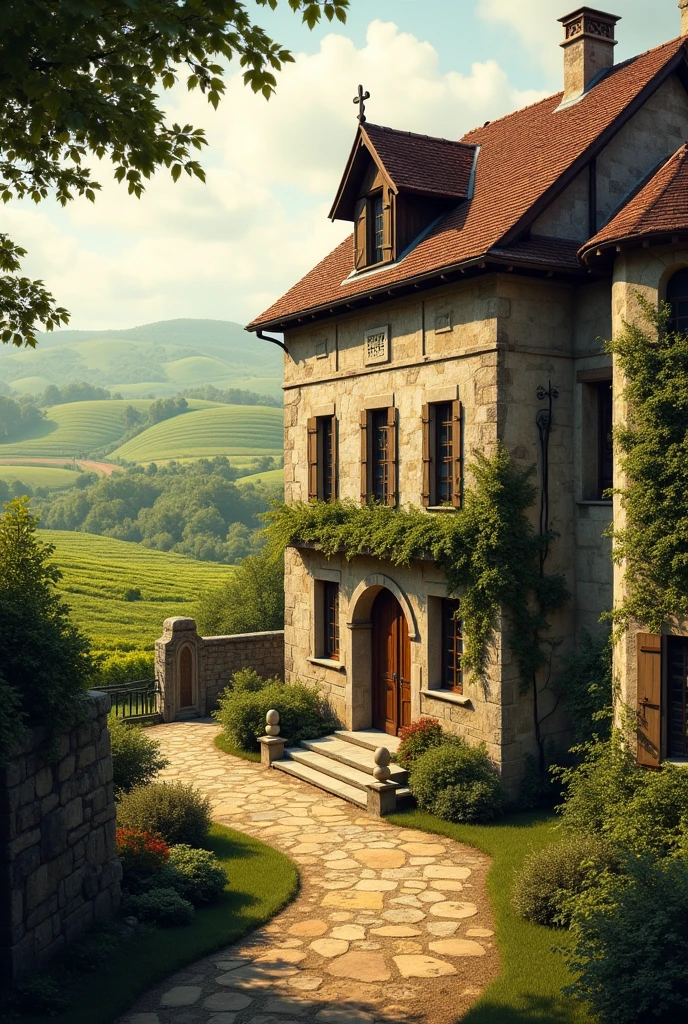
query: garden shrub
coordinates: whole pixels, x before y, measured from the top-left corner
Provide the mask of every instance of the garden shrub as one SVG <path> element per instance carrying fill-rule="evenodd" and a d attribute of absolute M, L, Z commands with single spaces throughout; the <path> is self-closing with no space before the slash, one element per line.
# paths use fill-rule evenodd
<path fill-rule="evenodd" d="M 211 903 L 217 900 L 227 886 L 227 875 L 214 854 L 207 850 L 195 849 L 187 845 L 179 844 L 171 848 L 168 864 L 159 874 L 161 878 L 160 884 L 167 884 L 195 906 Z"/>
<path fill-rule="evenodd" d="M 639 766 L 618 735 L 614 734 L 610 741 L 590 743 L 583 748 L 585 756 L 581 763 L 558 773 L 567 790 L 566 802 L 560 807 L 563 828 L 568 832 L 596 836 L 611 843 L 615 847 L 635 853 L 647 853 L 661 857 L 678 853 L 688 826 L 688 773 L 680 766 L 665 764 L 655 771 L 649 771 Z"/>
<path fill-rule="evenodd" d="M 141 726 L 130 725 L 119 719 L 113 710 L 108 717 L 113 765 L 113 781 L 116 794 L 129 791 L 134 787 L 150 783 L 169 762 L 160 752 L 160 744 L 148 736 Z"/>
<path fill-rule="evenodd" d="M 136 829 L 156 833 L 162 837 L 169 846 L 187 844 L 193 847 L 203 846 L 211 826 L 210 800 L 189 784 L 179 782 L 169 783 L 165 782 L 136 787 L 122 796 L 118 804 L 117 813 L 118 824 L 123 828 Z"/>
<path fill-rule="evenodd" d="M 274 681 L 257 692 L 225 690 L 218 700 L 219 708 L 213 715 L 222 725 L 228 737 L 244 751 L 257 751 L 259 747 L 258 738 L 265 735 L 265 716 L 269 710 L 276 709 L 280 715 L 281 734 L 289 739 L 290 743 L 298 743 L 301 739 L 321 737 L 332 731 L 335 724 L 325 700 L 317 688 L 309 687 L 299 682 L 287 684 Z"/>
<path fill-rule="evenodd" d="M 587 836 L 575 837 L 553 844 L 530 854 L 526 859 L 515 883 L 512 899 L 515 910 L 521 917 L 538 924 L 549 926 L 569 924 L 571 911 L 570 900 L 592 885 L 604 870 L 616 870 L 618 861 L 609 848 L 596 839 Z"/>
<path fill-rule="evenodd" d="M 133 895 L 128 893 L 123 900 L 123 910 L 126 915 L 132 915 L 141 921 L 153 923 L 165 927 L 181 926 L 190 924 L 194 915 L 193 905 L 187 900 L 181 897 L 174 888 L 153 888 L 145 892 Z"/>
<path fill-rule="evenodd" d="M 605 740 L 609 737 L 611 728 L 612 684 L 612 646 L 609 634 L 596 637 L 582 629 L 577 650 L 563 659 L 561 668 L 553 682 L 553 687 L 562 697 L 569 722 L 572 726 L 574 743 L 581 744 L 593 741 L 596 735 Z"/>
<path fill-rule="evenodd" d="M 420 808 L 446 820 L 458 823 L 477 823 L 489 821 L 504 811 L 506 803 L 506 793 L 499 774 L 489 758 L 485 745 L 470 746 L 463 741 L 454 741 L 428 750 L 415 761 L 410 771 L 410 786 Z"/>
<path fill-rule="evenodd" d="M 154 678 L 155 673 L 154 660 L 154 651 L 128 651 L 104 652 L 96 655 L 96 670 L 94 678 L 94 685 L 109 686 Z"/>
<path fill-rule="evenodd" d="M 235 693 L 244 692 L 258 692 L 270 685 L 278 685 L 281 681 L 276 677 L 267 679 L 259 675 L 254 669 L 248 668 L 242 668 L 233 674 L 230 678 L 229 688 Z"/>
<path fill-rule="evenodd" d="M 399 735 L 401 742 L 397 753 L 396 760 L 403 768 L 410 769 L 417 758 L 431 748 L 441 745 L 446 738 L 438 720 L 431 718 L 421 718 L 419 721 L 401 729 Z"/>
<path fill-rule="evenodd" d="M 576 980 L 564 992 L 588 1003 L 600 1024 L 677 1024 L 688 1019 L 688 866 L 683 857 L 654 861 L 651 857 L 630 858 L 622 875 L 603 875 L 599 883 L 578 897 L 572 919 L 573 946 L 564 956 Z"/>

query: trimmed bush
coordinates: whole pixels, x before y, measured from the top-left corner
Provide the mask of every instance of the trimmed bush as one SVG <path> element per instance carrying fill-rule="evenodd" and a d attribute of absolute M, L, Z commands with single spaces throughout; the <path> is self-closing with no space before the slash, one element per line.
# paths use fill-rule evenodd
<path fill-rule="evenodd" d="M 598 885 L 588 890 L 578 898 L 572 920 L 573 949 L 564 955 L 576 981 L 564 992 L 586 1003 L 601 1024 L 677 1024 L 688 1019 L 688 863 L 681 857 L 655 861 L 646 857 L 630 859 L 623 875 L 603 875 Z"/>
<path fill-rule="evenodd" d="M 265 716 L 269 710 L 276 709 L 280 714 L 281 733 L 292 743 L 297 743 L 302 739 L 324 736 L 333 730 L 335 725 L 326 702 L 317 688 L 309 687 L 299 682 L 288 684 L 273 682 L 256 692 L 226 690 L 219 698 L 219 708 L 213 715 L 222 725 L 227 735 L 237 746 L 246 751 L 255 751 L 259 750 L 258 737 L 265 735 Z"/>
<path fill-rule="evenodd" d="M 150 783 L 169 762 L 160 752 L 160 744 L 148 736 L 140 726 L 132 726 L 119 719 L 113 710 L 108 717 L 108 727 L 110 735 L 113 764 L 113 781 L 116 794 L 129 792 L 132 788 Z"/>
<path fill-rule="evenodd" d="M 420 808 L 446 820 L 458 823 L 480 823 L 489 821 L 503 812 L 506 804 L 506 794 L 498 772 L 490 760 L 485 745 L 471 746 L 463 742 L 455 741 L 429 749 L 416 760 L 410 771 L 410 786 Z"/>
<path fill-rule="evenodd" d="M 191 923 L 194 915 L 194 909 L 191 903 L 181 897 L 174 888 L 153 888 L 146 892 L 135 895 L 126 895 L 123 900 L 123 910 L 126 915 L 133 915 L 141 921 L 153 923 L 165 927 L 183 926 Z"/>
<path fill-rule="evenodd" d="M 417 758 L 428 750 L 441 745 L 445 738 L 439 721 L 433 718 L 421 718 L 419 721 L 401 729 L 399 735 L 401 742 L 397 753 L 396 760 L 403 768 L 410 769 Z"/>
<path fill-rule="evenodd" d="M 214 854 L 206 850 L 194 849 L 187 845 L 180 844 L 171 848 L 169 861 L 165 868 L 152 877 L 151 882 L 156 887 L 160 886 L 173 888 L 180 896 L 196 906 L 212 903 L 217 900 L 227 885 L 227 876 Z"/>
<path fill-rule="evenodd" d="M 688 772 L 681 766 L 663 764 L 657 771 L 649 771 L 639 766 L 617 734 L 608 741 L 589 744 L 584 747 L 585 759 L 580 765 L 558 772 L 567 790 L 567 800 L 560 808 L 563 827 L 567 832 L 595 836 L 622 850 L 662 857 L 676 853 L 682 848 L 688 824 Z"/>
<path fill-rule="evenodd" d="M 229 688 L 235 693 L 244 692 L 258 692 L 270 685 L 279 685 L 281 681 L 276 677 L 267 679 L 259 675 L 254 669 L 248 668 L 243 668 L 234 673 L 230 678 Z"/>
<path fill-rule="evenodd" d="M 136 787 L 122 796 L 118 804 L 117 815 L 119 827 L 137 829 L 157 833 L 170 845 L 187 844 L 193 847 L 201 847 L 207 838 L 211 825 L 210 801 L 191 785 L 180 782 L 170 783 L 157 783 Z"/>
<path fill-rule="evenodd" d="M 569 926 L 571 913 L 571 898 L 577 896 L 592 885 L 604 870 L 617 870 L 617 860 L 607 847 L 594 838 L 582 836 L 551 845 L 531 854 L 525 861 L 514 888 L 512 898 L 514 908 L 519 915 L 529 921 L 546 926 Z"/>

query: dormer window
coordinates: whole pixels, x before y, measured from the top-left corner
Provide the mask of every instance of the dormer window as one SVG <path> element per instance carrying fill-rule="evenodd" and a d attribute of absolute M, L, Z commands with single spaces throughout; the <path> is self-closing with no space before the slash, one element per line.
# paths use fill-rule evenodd
<path fill-rule="evenodd" d="M 382 262 L 384 258 L 384 225 L 383 202 L 382 193 L 379 193 L 368 200 L 370 210 L 372 214 L 371 221 L 373 229 L 372 236 L 372 244 L 371 248 L 373 259 L 369 262 L 376 263 Z"/>
<path fill-rule="evenodd" d="M 355 266 L 358 271 L 381 263 L 392 258 L 392 246 L 386 239 L 391 236 L 391 228 L 386 221 L 391 225 L 391 197 L 387 196 L 386 203 L 384 191 L 380 189 L 362 197 L 357 204 L 357 214 L 355 224 Z"/>

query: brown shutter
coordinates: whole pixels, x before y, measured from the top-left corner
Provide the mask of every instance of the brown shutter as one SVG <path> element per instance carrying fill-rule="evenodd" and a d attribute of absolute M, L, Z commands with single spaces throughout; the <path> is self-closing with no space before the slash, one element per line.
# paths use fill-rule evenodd
<path fill-rule="evenodd" d="M 367 263 L 367 203 L 364 198 L 356 204 L 355 211 L 354 240 L 354 261 L 355 269 L 359 270 L 365 267 Z"/>
<path fill-rule="evenodd" d="M 361 433 L 360 444 L 361 458 L 360 456 L 361 470 L 361 477 L 360 496 L 362 505 L 367 504 L 369 490 L 368 477 L 368 412 L 364 409 L 361 413 L 360 422 Z"/>
<path fill-rule="evenodd" d="M 386 188 L 383 191 L 383 253 L 385 261 L 394 258 L 394 202 L 393 195 L 390 189 Z"/>
<path fill-rule="evenodd" d="M 432 467 L 431 452 L 431 406 L 425 403 L 422 407 L 422 489 L 421 499 L 423 507 L 429 507 L 431 503 L 431 471 Z"/>
<path fill-rule="evenodd" d="M 388 464 L 388 486 L 386 504 L 395 508 L 397 502 L 397 434 L 396 411 L 395 406 L 387 408 L 387 442 Z"/>
<path fill-rule="evenodd" d="M 337 500 L 339 493 L 338 468 L 338 423 L 336 415 L 334 415 L 331 422 L 332 440 L 332 500 Z"/>
<path fill-rule="evenodd" d="M 659 767 L 661 757 L 661 635 L 639 632 L 636 637 L 637 651 L 637 698 L 638 702 L 637 757 L 638 764 L 649 767 Z"/>
<path fill-rule="evenodd" d="M 452 431 L 453 451 L 453 478 L 452 501 L 454 507 L 461 507 L 462 503 L 462 407 L 460 401 L 456 400 L 452 402 L 452 413 L 453 427 Z"/>
<path fill-rule="evenodd" d="M 308 500 L 318 500 L 318 423 L 316 417 L 310 417 L 307 424 L 308 434 L 307 450 L 308 470 Z"/>

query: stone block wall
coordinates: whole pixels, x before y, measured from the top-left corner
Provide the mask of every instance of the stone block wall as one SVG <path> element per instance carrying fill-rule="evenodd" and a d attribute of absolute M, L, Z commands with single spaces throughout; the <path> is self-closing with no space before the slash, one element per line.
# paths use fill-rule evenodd
<path fill-rule="evenodd" d="M 119 907 L 121 867 L 116 855 L 115 818 L 109 731 L 107 725 L 110 697 L 92 691 L 88 696 L 87 716 L 81 724 L 61 736 L 51 745 L 46 729 L 34 730 L 18 748 L 10 766 L 0 770 L 0 976 L 16 977 L 55 955 L 97 919 L 108 918 Z"/>
<path fill-rule="evenodd" d="M 204 638 L 198 635 L 195 620 L 181 617 L 175 617 L 164 620 L 163 635 L 156 643 L 155 670 L 157 683 L 161 693 L 161 709 L 165 722 L 188 717 L 203 717 L 216 708 L 218 695 L 226 688 L 233 673 L 243 668 L 252 668 L 264 677 L 277 676 L 284 679 L 284 630 Z M 186 702 L 190 695 L 191 703 Z"/>

